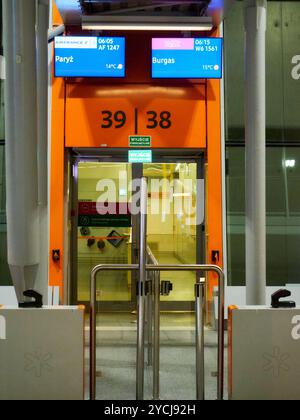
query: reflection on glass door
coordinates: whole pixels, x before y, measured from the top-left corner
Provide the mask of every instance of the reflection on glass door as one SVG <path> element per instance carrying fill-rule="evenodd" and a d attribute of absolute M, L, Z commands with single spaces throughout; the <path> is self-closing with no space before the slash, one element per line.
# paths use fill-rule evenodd
<path fill-rule="evenodd" d="M 159 263 L 164 264 L 196 264 L 197 214 L 196 210 L 197 198 L 197 163 L 169 163 L 167 164 L 144 164 L 144 175 L 148 180 L 149 197 L 148 202 L 148 212 L 147 243 Z M 167 297 L 162 297 L 162 301 L 175 304 L 165 306 L 177 310 L 191 308 L 194 301 L 194 289 L 195 275 L 191 273 L 182 273 L 172 273 L 173 292 Z M 170 278 L 170 273 L 161 273 L 162 280 Z"/>
<path fill-rule="evenodd" d="M 118 163 L 79 162 L 78 167 L 78 217 L 77 240 L 77 301 L 86 303 L 90 300 L 90 273 L 93 267 L 98 264 L 126 264 L 131 263 L 131 216 L 129 211 L 126 178 L 130 183 L 131 177 L 131 165 Z M 128 308 L 131 298 L 131 280 L 128 273 L 106 272 L 102 279 L 97 291 L 97 300 L 101 301 L 102 310 L 113 309 L 119 310 Z"/>
<path fill-rule="evenodd" d="M 141 167 L 124 163 L 80 161 L 77 166 L 77 190 L 78 194 L 76 236 L 76 290 L 74 302 L 88 304 L 90 297 L 90 272 L 96 264 L 129 264 L 137 262 L 138 250 L 137 234 L 139 217 L 135 213 L 135 189 L 132 185 L 133 178 L 147 177 L 148 184 L 147 244 L 159 264 L 191 264 L 199 262 L 197 254 L 197 235 L 200 231 L 196 228 L 204 214 L 198 212 L 201 201 L 197 180 L 197 164 L 184 162 L 145 164 Z M 98 309 L 97 322 L 97 399 L 134 399 L 136 387 L 136 351 L 137 337 L 136 288 L 137 274 L 124 272 L 106 272 L 98 275 L 97 292 Z M 162 399 L 195 399 L 195 358 L 194 287 L 196 278 L 195 273 L 183 272 L 162 272 L 160 281 L 169 280 L 173 285 L 173 289 L 168 296 L 161 296 L 161 348 L 160 352 L 161 360 L 160 378 Z M 145 399 L 152 399 L 152 367 L 145 353 Z M 145 337 L 149 337 L 146 330 Z"/>
<path fill-rule="evenodd" d="M 132 165 L 124 163 L 80 161 L 77 167 L 77 189 L 78 193 L 76 237 L 77 249 L 75 258 L 77 268 L 76 297 L 75 301 L 88 305 L 90 298 L 90 273 L 93 267 L 99 264 L 130 264 L 132 256 L 132 220 L 130 212 L 130 204 L 131 197 L 128 193 L 128 185 L 131 181 L 132 175 Z M 111 400 L 116 399 L 131 400 L 135 399 L 136 387 L 136 339 L 137 335 L 136 314 L 132 309 L 132 302 L 136 300 L 131 273 L 120 271 L 107 271 L 98 275 L 97 282 L 97 399 L 104 400 Z"/>
<path fill-rule="evenodd" d="M 124 163 L 78 162 L 78 188 L 77 265 L 77 279 L 76 302 L 89 303 L 89 285 L 91 269 L 98 264 L 129 264 L 136 261 L 137 248 L 132 257 L 132 233 L 137 230 L 138 217 L 131 216 L 132 186 L 132 165 Z M 147 243 L 158 262 L 164 264 L 192 264 L 197 262 L 196 252 L 198 215 L 196 211 L 197 201 L 197 163 L 156 163 L 143 165 L 143 174 L 148 181 Z M 134 309 L 135 296 L 130 273 L 107 272 L 103 277 L 98 292 L 98 299 L 101 303 L 102 310 L 111 310 Z M 173 273 L 172 278 L 174 289 L 171 295 L 162 299 L 167 309 L 178 310 L 191 309 L 194 298 L 194 288 L 195 275 L 191 273 Z M 169 279 L 169 273 L 162 273 L 162 279 Z"/>
<path fill-rule="evenodd" d="M 199 262 L 196 252 L 197 248 L 198 233 L 197 224 L 202 223 L 204 216 L 203 211 L 199 213 L 199 208 L 204 208 L 204 197 L 197 196 L 199 191 L 204 193 L 204 183 L 199 185 L 197 181 L 197 163 L 174 163 L 150 164 L 144 165 L 144 175 L 148 180 L 148 195 L 147 244 L 159 264 L 195 264 Z M 162 400 L 194 400 L 196 396 L 195 379 L 196 366 L 195 361 L 195 319 L 194 308 L 196 275 L 191 272 L 161 272 L 161 281 L 168 280 L 172 282 L 173 289 L 168 296 L 161 296 L 160 333 L 160 395 Z M 147 369 L 147 373 L 150 378 L 152 370 L 150 365 Z"/>

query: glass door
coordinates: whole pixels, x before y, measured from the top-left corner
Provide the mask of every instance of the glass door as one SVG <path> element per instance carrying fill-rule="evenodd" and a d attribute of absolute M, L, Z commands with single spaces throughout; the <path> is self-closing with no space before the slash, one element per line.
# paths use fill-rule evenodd
<path fill-rule="evenodd" d="M 145 164 L 143 174 L 148 180 L 148 186 L 147 243 L 153 254 L 160 264 L 197 264 L 197 213 L 196 209 L 197 203 L 197 163 L 183 163 L 165 163 Z M 172 273 L 173 290 L 170 296 L 162 297 L 162 309 L 173 311 L 189 311 L 193 310 L 195 274 L 191 273 Z M 169 273 L 161 273 L 162 280 L 166 280 L 170 277 Z"/>
<path fill-rule="evenodd" d="M 99 264 L 137 264 L 139 256 L 139 215 L 135 210 L 138 183 L 142 176 L 148 178 L 147 241 L 148 250 L 160 264 L 192 264 L 204 262 L 203 230 L 204 220 L 204 181 L 199 179 L 199 162 L 174 158 L 173 161 L 157 161 L 151 164 L 131 164 L 121 162 L 78 159 L 74 167 L 74 184 L 73 245 L 73 303 L 89 306 L 90 294 L 90 273 L 93 267 Z M 136 399 L 137 315 L 137 291 L 138 273 L 109 271 L 99 274 L 97 285 L 97 399 Z M 162 290 L 161 297 L 160 317 L 161 361 L 160 367 L 161 399 L 195 399 L 195 332 L 194 311 L 196 274 L 187 272 L 162 272 L 160 280 L 172 284 L 172 291 Z M 146 304 L 145 331 L 146 342 L 145 365 L 145 399 L 152 399 L 153 383 L 152 359 L 153 349 L 152 331 L 151 313 Z"/>
<path fill-rule="evenodd" d="M 95 265 L 102 264 L 131 264 L 132 227 L 127 190 L 127 182 L 131 182 L 132 168 L 130 164 L 122 163 L 103 163 L 88 161 L 78 162 L 77 170 L 78 180 L 77 231 L 77 271 L 76 302 L 86 304 L 90 299 L 90 272 Z M 101 305 L 101 311 L 119 311 L 131 309 L 132 292 L 130 276 L 126 273 L 112 273 L 105 274 L 97 291 L 97 297 Z"/>
<path fill-rule="evenodd" d="M 73 228 L 73 279 L 73 303 L 84 304 L 88 309 L 90 298 L 90 273 L 93 267 L 99 264 L 130 264 L 134 257 L 132 252 L 133 244 L 132 218 L 130 212 L 130 203 L 131 197 L 128 193 L 128 185 L 132 180 L 132 164 L 117 162 L 102 162 L 90 160 L 78 160 L 74 165 L 75 175 L 75 209 Z M 125 400 L 134 400 L 136 393 L 136 352 L 137 328 L 135 307 L 136 297 L 135 276 L 125 271 L 108 271 L 98 276 L 97 280 L 97 399 L 104 400 L 120 399 Z M 87 328 L 89 323 L 87 318 Z"/>
<path fill-rule="evenodd" d="M 147 246 L 159 264 L 196 264 L 204 261 L 204 254 L 199 245 L 203 242 L 204 207 L 204 179 L 198 179 L 199 172 L 199 166 L 197 162 L 174 161 L 166 163 L 145 164 L 143 168 L 143 175 L 148 179 Z M 161 284 L 169 281 L 172 285 L 170 292 L 162 291 L 160 302 L 160 396 L 162 400 L 193 400 L 196 396 L 195 374 L 196 370 L 195 351 L 195 290 L 196 274 L 192 272 L 177 272 L 162 272 L 160 276 Z M 151 365 L 146 370 L 150 388 L 153 381 Z"/>

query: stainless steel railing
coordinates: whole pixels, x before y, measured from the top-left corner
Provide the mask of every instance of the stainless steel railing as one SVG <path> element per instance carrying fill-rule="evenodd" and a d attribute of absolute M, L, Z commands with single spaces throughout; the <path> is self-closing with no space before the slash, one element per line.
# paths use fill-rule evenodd
<path fill-rule="evenodd" d="M 155 270 L 152 274 L 152 290 L 154 298 L 153 337 L 153 354 L 148 354 L 149 357 L 152 356 L 153 370 L 153 400 L 159 400 L 160 396 L 160 377 L 159 373 L 160 365 L 160 272 Z M 151 250 L 149 246 L 147 248 L 147 252 L 149 263 L 155 266 L 158 266 L 158 262 Z M 151 335 L 152 333 L 152 324 L 151 326 Z"/>
<path fill-rule="evenodd" d="M 133 265 L 123 264 L 105 264 L 95 266 L 91 272 L 90 291 L 90 400 L 96 400 L 96 313 L 97 303 L 96 282 L 96 278 L 97 274 L 101 271 L 136 271 L 140 268 L 138 264 Z"/>
<path fill-rule="evenodd" d="M 146 292 L 146 318 L 145 322 L 147 327 L 147 344 L 148 358 L 147 362 L 149 367 L 154 365 L 153 364 L 153 315 L 152 317 L 153 311 L 153 291 L 154 277 L 154 273 L 147 273 L 146 276 L 147 289 Z M 146 251 L 146 256 L 147 260 L 146 261 L 147 264 L 154 264 L 153 255 L 148 245 Z"/>
<path fill-rule="evenodd" d="M 219 283 L 218 324 L 218 387 L 217 392 L 219 401 L 223 399 L 224 389 L 224 296 L 225 288 L 224 273 L 220 267 L 213 265 L 201 265 L 197 264 L 177 265 L 144 265 L 144 272 L 181 271 L 192 271 L 213 272 L 218 275 Z M 112 265 L 107 264 L 95 266 L 91 273 L 91 289 L 90 312 L 90 399 L 94 401 L 96 394 L 96 278 L 98 273 L 102 271 L 132 271 L 136 270 L 141 272 L 141 264 L 123 265 Z M 196 333 L 197 399 L 204 399 L 204 349 L 203 330 L 204 326 L 203 315 L 203 282 L 199 279 L 196 286 Z M 143 399 L 144 381 L 144 317 L 138 316 L 138 337 L 137 360 L 137 372 L 136 395 L 138 400 Z M 143 302 L 145 293 L 145 282 L 139 281 L 139 296 Z M 156 372 L 159 376 L 159 360 L 157 365 L 155 365 Z M 145 279 L 145 275 L 141 278 Z"/>

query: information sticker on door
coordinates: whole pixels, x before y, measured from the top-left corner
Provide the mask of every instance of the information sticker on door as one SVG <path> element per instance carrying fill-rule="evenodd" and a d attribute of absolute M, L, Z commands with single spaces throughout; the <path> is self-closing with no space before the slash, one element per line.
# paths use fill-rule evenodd
<path fill-rule="evenodd" d="M 152 150 L 131 150 L 127 153 L 129 153 L 128 160 L 129 163 L 152 163 Z"/>

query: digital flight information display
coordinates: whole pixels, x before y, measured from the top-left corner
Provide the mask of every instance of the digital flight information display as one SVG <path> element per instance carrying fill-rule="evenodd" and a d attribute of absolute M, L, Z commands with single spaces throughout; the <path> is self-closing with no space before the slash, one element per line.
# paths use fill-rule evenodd
<path fill-rule="evenodd" d="M 125 77 L 125 38 L 121 37 L 95 37 L 64 36 L 55 38 L 55 77 L 109 77 L 120 78 Z"/>
<path fill-rule="evenodd" d="M 222 38 L 152 38 L 152 78 L 185 78 L 196 79 L 201 78 L 218 79 L 222 78 L 222 46 L 223 48 Z"/>

